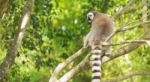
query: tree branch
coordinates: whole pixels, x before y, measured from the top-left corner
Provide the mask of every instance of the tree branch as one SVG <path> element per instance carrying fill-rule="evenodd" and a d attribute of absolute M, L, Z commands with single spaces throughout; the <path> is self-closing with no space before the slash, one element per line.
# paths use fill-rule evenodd
<path fill-rule="evenodd" d="M 131 0 L 123 9 L 119 11 L 115 14 L 114 14 L 112 18 L 113 18 L 114 21 L 119 17 L 126 12 L 130 10 L 131 5 L 133 5 L 134 4 L 136 0 Z M 110 40 L 115 34 L 117 34 L 119 29 L 115 31 L 104 41 L 106 42 Z"/>
<path fill-rule="evenodd" d="M 115 35 L 120 32 L 122 32 L 133 29 L 140 25 L 144 25 L 145 24 L 150 23 L 150 21 L 144 21 L 146 22 L 139 23 L 132 26 L 125 26 L 121 27 L 113 32 L 105 41 L 106 42 L 112 39 L 114 35 Z"/>
<path fill-rule="evenodd" d="M 53 82 L 57 81 L 57 77 L 60 72 L 69 64 L 74 60 L 78 58 L 85 50 L 85 48 L 81 48 L 81 49 L 76 52 L 76 53 L 72 55 L 63 62 L 61 63 L 57 66 L 52 74 L 51 78 L 50 78 L 49 82 Z"/>
<path fill-rule="evenodd" d="M 108 60 L 104 60 L 107 61 L 109 61 L 120 56 L 121 56 L 134 50 L 141 46 L 143 43 L 142 42 L 140 43 L 129 43 L 129 44 L 125 46 L 120 48 L 120 49 L 115 52 L 113 52 L 113 53 Z M 146 41 L 149 40 L 150 40 L 149 36 L 150 38 L 150 33 L 148 34 L 147 34 L 139 38 L 140 41 L 141 39 Z"/>
<path fill-rule="evenodd" d="M 130 10 L 131 5 L 133 5 L 134 4 L 136 0 L 131 0 L 123 9 L 119 11 L 115 14 L 114 13 L 113 19 L 116 19 L 126 12 Z"/>
<path fill-rule="evenodd" d="M 68 80 L 64 81 L 66 82 L 71 79 L 74 75 L 75 74 L 80 71 L 80 69 L 84 68 L 86 66 L 83 66 L 87 64 L 87 61 L 83 61 L 74 68 L 70 71 L 68 72 L 63 76 L 62 77 L 60 80 L 63 81 L 61 80 L 65 78 Z M 64 62 L 60 64 L 59 64 L 56 68 L 49 81 L 50 82 L 56 82 L 57 80 L 57 78 L 55 77 L 57 77 L 59 72 L 66 66 L 68 66 L 66 65 L 70 63 L 68 61 L 65 65 Z M 116 13 L 113 17 L 113 19 L 116 19 L 124 13 L 130 10 L 129 7 L 130 6 L 137 0 L 133 0 L 131 1 L 120 11 Z M 82 53 L 79 53 L 77 57 L 75 57 L 75 59 L 79 57 Z M 72 62 L 74 59 L 72 59 L 72 57 L 70 62 Z M 69 57 L 65 62 L 70 59 Z M 69 79 L 68 76 L 70 73 L 71 75 L 70 74 Z M 62 67 L 59 69 L 57 68 Z"/>
<path fill-rule="evenodd" d="M 150 40 L 133 40 L 131 41 L 126 41 L 118 43 L 112 44 L 102 44 L 105 46 L 114 46 L 126 44 L 133 43 L 146 43 Z"/>
<path fill-rule="evenodd" d="M 130 22 L 126 24 L 123 24 L 123 26 L 120 27 L 125 27 L 125 26 L 129 26 L 130 24 L 136 23 L 136 22 L 142 22 L 143 21 L 143 22 L 146 22 L 146 21 L 143 21 L 144 19 L 147 18 L 148 16 L 150 16 L 150 14 L 147 14 L 147 16 L 145 16 L 140 19 L 138 19 L 136 21 Z M 148 20 L 147 21 L 148 21 Z"/>
<path fill-rule="evenodd" d="M 3 14 L 4 14 L 8 7 L 9 0 L 0 0 L 0 18 L 2 18 Z"/>
<path fill-rule="evenodd" d="M 82 61 L 82 62 L 79 63 L 76 67 L 72 69 L 68 72 L 56 82 L 67 82 L 71 79 L 74 74 L 80 72 L 78 71 L 82 70 L 83 67 L 87 67 L 91 65 L 88 63 L 88 59 L 90 55 L 89 53 Z"/>
<path fill-rule="evenodd" d="M 147 2 L 148 4 L 147 0 L 142 0 L 143 7 L 142 8 L 142 18 L 143 20 L 141 21 L 145 22 L 148 21 L 148 17 L 147 19 L 148 15 L 148 9 Z M 147 34 L 149 30 L 148 29 L 148 24 L 144 24 L 143 26 L 145 34 L 146 32 Z"/>
<path fill-rule="evenodd" d="M 34 0 L 27 0 L 26 4 L 23 11 L 23 15 L 21 19 L 20 26 L 19 24 L 20 29 L 16 37 L 13 42 L 11 47 L 9 48 L 5 58 L 1 65 L 0 66 L 0 80 L 1 82 L 5 82 L 5 79 L 4 78 L 7 70 L 11 67 L 14 62 L 16 55 L 18 51 L 18 49 L 20 46 L 26 29 L 26 25 L 27 26 L 31 13 L 34 2 Z"/>
<path fill-rule="evenodd" d="M 133 29 L 138 26 L 150 23 L 150 21 L 144 21 L 144 22 L 136 24 L 132 26 L 125 26 L 117 30 L 117 32 L 122 32 Z"/>
<path fill-rule="evenodd" d="M 139 72 L 135 72 L 122 77 L 112 78 L 114 79 L 102 81 L 103 82 L 117 82 L 131 78 L 135 76 L 142 75 L 150 75 L 150 71 L 137 71 Z"/>
<path fill-rule="evenodd" d="M 103 57 L 102 62 L 103 63 L 105 63 L 114 59 L 121 56 L 134 50 L 141 46 L 143 43 L 131 43 L 121 48 L 115 52 L 114 53 L 113 51 L 111 56 Z M 65 74 L 66 75 L 59 79 L 65 78 L 68 78 L 67 76 L 70 75 L 69 78 L 70 79 L 66 79 L 65 82 L 69 81 L 75 74 L 79 73 L 82 69 L 86 69 L 88 64 L 89 66 L 90 64 L 90 60 L 87 59 L 83 61 L 74 68 Z M 144 35 L 144 36 L 139 39 L 142 39 L 149 40 L 150 39 L 149 36 L 150 38 L 150 33 L 146 35 Z"/>

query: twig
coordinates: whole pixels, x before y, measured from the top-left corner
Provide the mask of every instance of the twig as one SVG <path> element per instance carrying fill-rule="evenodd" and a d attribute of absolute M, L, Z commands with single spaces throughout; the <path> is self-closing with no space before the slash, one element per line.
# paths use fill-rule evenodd
<path fill-rule="evenodd" d="M 6 43 L 10 43 L 14 41 L 14 39 L 10 39 L 8 40 L 0 40 L 0 42 Z"/>
<path fill-rule="evenodd" d="M 121 28 L 117 30 L 117 32 L 121 32 L 133 29 L 138 26 L 141 25 L 145 24 L 150 23 L 150 21 L 144 21 L 146 22 L 139 23 L 132 26 L 128 26 L 130 27 L 126 26 Z"/>
<path fill-rule="evenodd" d="M 135 76 L 142 75 L 150 75 L 150 71 L 138 71 L 133 73 L 132 73 L 125 76 L 114 78 L 109 80 L 101 81 L 104 82 L 117 82 L 131 78 Z"/>
<path fill-rule="evenodd" d="M 126 44 L 133 43 L 147 43 L 148 40 L 134 40 L 130 41 L 127 41 L 114 44 L 102 44 L 105 46 L 114 46 Z"/>
<path fill-rule="evenodd" d="M 113 52 L 113 53 L 110 57 L 109 55 L 109 59 L 104 61 L 109 61 L 113 59 L 123 55 L 132 51 L 137 48 L 144 43 L 142 42 L 140 43 L 129 43 L 129 44 L 125 46 L 120 48 L 120 49 L 115 52 Z M 147 34 L 139 38 L 139 42 L 142 38 L 142 40 L 145 40 L 145 42 L 150 40 L 149 36 L 150 38 L 150 33 L 148 34 Z"/>
<path fill-rule="evenodd" d="M 129 2 L 130 3 L 126 5 L 123 9 L 119 11 L 112 17 L 114 20 L 119 16 L 120 16 L 126 12 L 130 10 L 130 8 L 129 7 L 134 4 L 134 2 L 137 0 L 133 0 Z M 113 31 L 115 32 L 111 34 L 105 41 L 106 43 L 108 41 L 115 35 L 119 32 L 123 32 L 121 31 L 120 30 L 124 27 L 126 27 L 130 24 L 135 22 L 130 22 L 132 23 L 129 23 L 125 25 L 121 26 L 121 28 L 116 30 L 117 31 Z M 141 19 L 140 20 L 144 19 L 150 15 L 149 13 L 146 17 L 144 17 Z M 142 22 L 145 24 L 147 21 Z M 134 25 L 137 26 L 139 25 Z M 132 29 L 134 28 L 129 28 Z M 125 31 L 128 29 L 124 30 Z M 133 25 L 132 27 L 134 27 Z M 138 21 L 139 21 L 139 20 L 138 19 Z M 140 25 L 141 25 L 141 24 L 140 23 Z"/>
<path fill-rule="evenodd" d="M 112 18 L 114 19 L 112 20 L 115 20 L 119 17 L 126 12 L 130 10 L 130 6 L 134 4 L 136 0 L 131 0 L 123 9 L 119 11 L 115 14 L 114 14 Z M 110 40 L 114 35 L 118 33 L 119 32 L 115 31 L 104 41 L 106 42 Z"/>
<path fill-rule="evenodd" d="M 129 25 L 134 23 L 137 22 L 142 22 L 142 20 L 148 17 L 149 15 L 150 17 L 150 15 L 149 13 L 146 17 L 142 17 L 142 18 L 132 22 L 126 23 L 128 24 L 124 24 L 120 27 L 130 26 Z M 145 22 L 145 21 L 144 20 L 144 22 Z"/>
<path fill-rule="evenodd" d="M 115 14 L 114 13 L 113 19 L 115 20 L 116 19 L 126 12 L 130 10 L 130 6 L 134 4 L 136 0 L 131 0 L 123 9 L 119 11 Z"/>
<path fill-rule="evenodd" d="M 132 26 L 127 26 L 121 27 L 113 32 L 105 41 L 106 42 L 112 39 L 113 36 L 120 32 L 122 32 L 136 28 L 137 26 L 145 24 L 150 23 L 150 21 L 146 21 L 146 22 L 139 23 Z"/>

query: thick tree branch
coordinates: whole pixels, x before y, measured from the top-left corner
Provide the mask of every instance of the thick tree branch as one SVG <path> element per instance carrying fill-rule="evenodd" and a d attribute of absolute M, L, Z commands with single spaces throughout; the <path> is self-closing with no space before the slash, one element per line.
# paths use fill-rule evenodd
<path fill-rule="evenodd" d="M 27 2 L 25 6 L 23 11 L 23 15 L 21 19 L 20 26 L 19 24 L 20 29 L 15 39 L 14 38 L 14 42 L 13 42 L 11 47 L 9 48 L 5 58 L 1 65 L 0 66 L 0 81 L 3 82 L 4 82 L 4 78 L 7 70 L 11 67 L 14 62 L 16 55 L 18 51 L 18 49 L 20 46 L 26 29 L 26 25 L 27 26 L 31 13 L 34 2 L 34 0 L 27 0 Z"/>
<path fill-rule="evenodd" d="M 122 77 L 118 77 L 110 80 L 101 81 L 104 82 L 117 82 L 131 78 L 135 76 L 144 75 L 150 75 L 150 71 L 137 71 L 139 72 L 135 72 Z"/>
<path fill-rule="evenodd" d="M 61 63 L 57 66 L 52 74 L 51 78 L 50 78 L 49 82 L 53 82 L 57 81 L 57 77 L 58 75 L 66 66 L 79 57 L 80 57 L 80 56 L 85 50 L 85 48 L 82 48 L 79 50 L 74 54 L 68 58 L 63 62 Z"/>
<path fill-rule="evenodd" d="M 121 48 L 115 52 L 114 53 L 113 51 L 111 56 L 103 57 L 102 62 L 103 63 L 105 63 L 114 59 L 121 56 L 134 50 L 141 46 L 143 43 L 131 43 Z M 81 62 L 81 63 L 74 68 L 65 74 L 68 74 L 59 79 L 66 78 L 67 78 L 65 81 L 66 82 L 70 80 L 72 77 L 83 69 L 86 69 L 88 64 L 89 65 L 90 65 L 90 61 L 88 59 Z M 150 34 L 146 34 L 148 35 L 145 35 L 139 39 L 141 39 L 150 40 L 149 36 L 150 38 Z M 67 76 L 67 75 L 71 75 L 68 77 L 70 78 L 69 80 Z M 84 65 L 87 64 L 86 66 Z M 73 70 L 75 71 L 72 71 Z"/>
<path fill-rule="evenodd" d="M 78 71 L 82 70 L 83 67 L 87 67 L 90 66 L 88 62 L 88 59 L 90 55 L 89 53 L 82 61 L 82 62 L 79 63 L 76 67 L 72 69 L 68 72 L 56 82 L 67 82 L 71 79 L 74 74 L 80 72 Z"/>
<path fill-rule="evenodd" d="M 58 65 L 54 71 L 49 81 L 50 82 L 56 81 L 57 80 L 56 76 L 58 76 L 59 72 L 63 70 L 66 66 L 74 60 L 78 58 L 83 52 L 84 51 L 86 50 L 82 48 L 70 57 L 68 58 L 63 62 Z M 128 41 L 115 44 L 105 44 L 108 46 L 114 46 L 123 44 L 132 43 L 144 43 L 147 41 L 145 40 L 136 40 L 134 41 Z M 131 26 L 127 28 L 121 29 L 115 30 L 117 31 L 111 36 L 115 35 L 116 32 L 119 32 L 124 31 L 135 28 L 137 26 L 143 24 L 149 23 L 149 21 L 143 23 L 139 23 L 135 25 Z M 111 38 L 112 37 L 108 38 L 111 39 Z"/>
<path fill-rule="evenodd" d="M 68 79 L 66 80 L 65 81 L 65 82 L 69 81 L 74 75 L 75 74 L 81 70 L 79 69 L 83 69 L 81 68 L 85 66 L 84 65 L 88 64 L 86 62 L 88 61 L 82 61 L 82 62 L 70 71 L 68 72 L 63 76 L 62 77 L 60 80 L 64 78 Z M 67 64 L 71 63 L 74 59 L 72 59 L 72 57 L 70 62 L 65 63 L 66 61 L 70 59 L 69 57 L 67 60 L 57 66 L 54 72 L 53 74 L 52 72 L 52 75 L 49 81 L 50 82 L 56 82 L 57 80 L 58 73 L 60 73 L 60 72 L 63 68 L 67 66 Z M 122 10 L 117 12 L 113 17 L 113 19 L 116 19 L 120 16 L 126 12 L 130 10 L 129 6 L 130 7 L 136 0 L 131 0 Z M 75 59 L 79 57 L 82 53 L 79 53 L 77 57 L 75 57 Z M 70 74 L 69 79 L 68 76 L 70 73 L 71 75 Z M 72 55 L 73 56 L 76 54 Z M 61 67 L 60 69 L 58 68 Z"/>

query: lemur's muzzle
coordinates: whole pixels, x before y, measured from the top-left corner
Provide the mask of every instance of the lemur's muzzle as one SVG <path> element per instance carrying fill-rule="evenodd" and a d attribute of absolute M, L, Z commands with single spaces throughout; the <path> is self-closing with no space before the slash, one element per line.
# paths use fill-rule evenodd
<path fill-rule="evenodd" d="M 88 22 L 91 23 L 91 18 L 89 17 L 87 17 Z"/>

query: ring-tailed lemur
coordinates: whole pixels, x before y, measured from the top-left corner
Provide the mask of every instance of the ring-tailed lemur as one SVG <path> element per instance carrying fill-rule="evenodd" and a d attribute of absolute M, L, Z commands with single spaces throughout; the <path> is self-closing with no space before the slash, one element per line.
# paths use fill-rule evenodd
<path fill-rule="evenodd" d="M 110 36 L 113 31 L 113 22 L 111 18 L 105 14 L 94 11 L 93 12 L 89 12 L 87 15 L 87 19 L 88 21 L 91 25 L 91 29 L 89 33 L 87 35 L 84 40 L 84 44 L 83 47 L 85 48 L 89 46 L 91 46 L 92 50 L 92 81 L 90 82 L 100 82 L 101 80 L 101 66 L 102 62 L 101 64 L 102 52 L 102 46 L 101 44 Z"/>

